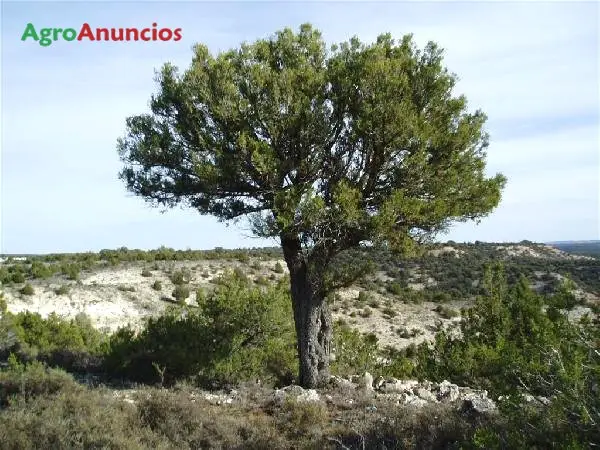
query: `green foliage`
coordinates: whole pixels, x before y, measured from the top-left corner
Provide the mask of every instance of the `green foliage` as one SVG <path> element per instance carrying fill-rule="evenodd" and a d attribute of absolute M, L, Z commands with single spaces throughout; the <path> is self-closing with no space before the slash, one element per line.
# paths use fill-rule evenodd
<path fill-rule="evenodd" d="M 177 285 L 173 291 L 172 296 L 177 302 L 182 303 L 188 298 L 190 294 L 190 288 L 184 285 Z"/>
<path fill-rule="evenodd" d="M 284 269 L 282 265 L 278 260 L 273 269 L 273 271 L 276 273 L 283 273 L 284 271 Z"/>
<path fill-rule="evenodd" d="M 143 269 L 141 275 L 144 277 L 150 277 L 152 276 L 152 272 L 150 270 L 146 269 Z"/>
<path fill-rule="evenodd" d="M 31 284 L 27 283 L 26 285 L 21 288 L 19 292 L 24 295 L 30 296 L 35 294 L 35 290 Z"/>
<path fill-rule="evenodd" d="M 124 164 L 120 176 L 129 190 L 155 205 L 173 207 L 180 203 L 226 220 L 249 215 L 254 234 L 264 237 L 283 237 L 290 242 L 315 245 L 310 260 L 324 270 L 328 259 L 365 241 L 383 243 L 406 253 L 456 221 L 481 219 L 497 206 L 506 179 L 501 175 L 485 177 L 485 152 L 489 140 L 484 128 L 486 117 L 481 111 L 469 112 L 465 97 L 452 95 L 457 78 L 443 66 L 443 51 L 433 42 L 419 50 L 410 34 L 396 41 L 388 34 L 381 34 L 373 44 L 365 44 L 354 38 L 328 50 L 320 32 L 304 23 L 296 33 L 289 28 L 276 32 L 272 37 L 241 45 L 238 49 L 212 55 L 206 45 L 196 44 L 191 65 L 183 72 L 167 62 L 157 77 L 159 92 L 151 99 L 150 113 L 127 118 L 127 133 L 118 143 L 118 152 Z M 326 284 L 340 278 L 321 274 Z"/>
<path fill-rule="evenodd" d="M 461 314 L 456 310 L 454 309 L 444 305 L 440 305 L 435 308 L 435 311 L 442 317 L 446 319 L 450 319 L 458 316 Z"/>
<path fill-rule="evenodd" d="M 73 280 L 78 280 L 80 275 L 80 267 L 78 263 L 66 263 L 62 265 L 61 270 L 62 272 L 68 279 Z"/>
<path fill-rule="evenodd" d="M 165 368 L 165 379 L 167 383 L 179 379 L 199 375 L 198 381 L 204 384 L 217 383 L 234 383 L 257 376 L 275 380 L 289 378 L 294 366 L 295 350 L 290 301 L 287 291 L 280 285 L 263 288 L 255 288 L 234 275 L 224 276 L 214 290 L 198 297 L 200 308 L 191 310 L 175 309 L 158 318 L 149 319 L 145 328 L 137 336 L 131 329 L 121 329 L 111 337 L 111 352 L 108 357 L 108 370 L 142 381 L 154 381 L 157 373 L 151 368 L 153 363 Z"/>
<path fill-rule="evenodd" d="M 58 369 L 49 369 L 43 363 L 36 361 L 25 365 L 18 362 L 18 361 L 11 353 L 8 370 L 0 370 L 0 406 L 5 407 L 9 405 L 11 398 L 17 395 L 25 400 L 29 400 L 34 397 L 51 395 L 66 389 L 73 390 L 78 389 L 78 385 L 72 377 L 62 370 Z"/>
<path fill-rule="evenodd" d="M 190 282 L 191 276 L 190 272 L 188 270 L 182 269 L 184 270 L 179 270 L 175 272 L 171 275 L 170 279 L 172 283 L 179 286 L 180 285 L 186 284 Z"/>
<path fill-rule="evenodd" d="M 22 344 L 39 352 L 46 352 L 61 349 L 96 352 L 102 349 L 104 339 L 102 334 L 93 327 L 89 318 L 82 313 L 71 320 L 64 320 L 52 312 L 45 320 L 40 314 L 26 311 L 13 315 L 16 334 Z"/>
<path fill-rule="evenodd" d="M 23 272 L 21 271 L 16 271 L 12 273 L 11 277 L 11 281 L 18 284 L 26 282 L 25 281 L 25 276 Z"/>
<path fill-rule="evenodd" d="M 152 285 L 152 289 L 156 291 L 161 291 L 162 289 L 162 284 L 160 280 L 155 280 Z"/>
<path fill-rule="evenodd" d="M 33 260 L 30 269 L 30 276 L 35 279 L 37 278 L 46 279 L 50 277 L 54 274 L 53 266 L 48 265 L 38 260 Z"/>
<path fill-rule="evenodd" d="M 69 285 L 64 284 L 54 290 L 55 294 L 58 295 L 66 295 L 69 293 L 70 289 Z"/>
<path fill-rule="evenodd" d="M 417 370 L 421 377 L 437 380 L 449 379 L 455 382 L 489 390 L 494 397 L 502 394 L 508 398 L 502 405 L 509 419 L 508 429 L 488 429 L 481 435 L 492 436 L 499 442 L 512 448 L 517 442 L 521 446 L 543 448 L 560 443 L 581 448 L 588 442 L 600 439 L 597 425 L 600 421 L 600 402 L 596 390 L 600 382 L 599 323 L 586 317 L 580 324 L 573 324 L 553 306 L 544 311 L 544 297 L 532 291 L 527 280 L 523 278 L 509 288 L 504 270 L 497 266 L 486 272 L 485 295 L 477 299 L 476 306 L 466 311 L 461 324 L 461 338 L 452 338 L 445 332 L 437 333 L 434 346 L 421 345 Z M 550 406 L 543 410 L 521 407 L 523 400 L 518 397 L 523 394 L 551 398 Z M 522 444 L 523 435 L 528 438 L 527 444 Z"/>
<path fill-rule="evenodd" d="M 116 288 L 120 291 L 125 292 L 133 292 L 135 291 L 135 287 L 132 286 L 120 285 Z"/>
<path fill-rule="evenodd" d="M 377 339 L 374 335 L 365 335 L 343 323 L 337 322 L 335 326 L 333 347 L 334 349 L 335 359 L 332 363 L 332 372 L 342 376 L 361 374 L 367 371 L 375 373 L 377 365 L 377 358 L 378 354 Z"/>

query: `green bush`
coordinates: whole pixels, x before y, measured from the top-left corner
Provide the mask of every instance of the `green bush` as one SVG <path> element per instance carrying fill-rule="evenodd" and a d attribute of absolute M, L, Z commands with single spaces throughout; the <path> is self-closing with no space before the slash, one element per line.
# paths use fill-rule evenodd
<path fill-rule="evenodd" d="M 435 308 L 436 312 L 442 317 L 446 319 L 450 319 L 456 317 L 457 317 L 461 314 L 458 311 L 445 305 L 440 305 Z"/>
<path fill-rule="evenodd" d="M 277 273 L 283 273 L 284 271 L 284 269 L 281 263 L 278 261 L 275 265 L 273 269 L 274 272 Z"/>
<path fill-rule="evenodd" d="M 19 271 L 14 271 L 11 277 L 12 281 L 12 282 L 17 284 L 24 283 L 25 281 L 25 276 L 23 272 Z"/>
<path fill-rule="evenodd" d="M 437 333 L 434 346 L 423 345 L 419 347 L 417 371 L 420 377 L 440 381 L 446 378 L 456 383 L 488 390 L 493 397 L 507 396 L 500 406 L 508 420 L 505 429 L 493 428 L 482 430 L 478 436 L 493 447 L 499 445 L 522 448 L 586 448 L 588 442 L 600 441 L 600 397 L 596 391 L 600 383 L 600 354 L 596 348 L 600 339 L 600 324 L 597 319 L 584 318 L 579 324 L 571 323 L 565 314 L 553 307 L 543 310 L 547 299 L 532 291 L 528 280 L 522 276 L 515 285 L 509 287 L 506 274 L 501 265 L 486 271 L 484 287 L 486 294 L 477 299 L 475 306 L 465 312 L 460 328 L 461 337 L 452 337 L 446 332 Z M 542 409 L 521 407 L 523 394 L 552 398 L 549 406 Z"/>
<path fill-rule="evenodd" d="M 86 359 L 91 355 L 102 355 L 106 350 L 107 338 L 100 332 L 94 328 L 89 318 L 82 313 L 70 320 L 63 319 L 52 313 L 45 319 L 40 314 L 27 311 L 16 314 L 6 313 L 6 319 L 15 338 L 10 350 L 14 351 L 25 358 L 37 357 L 50 362 L 54 359 L 61 360 L 71 366 L 81 366 L 81 361 L 77 361 L 78 357 Z M 70 355 L 64 354 L 69 351 Z"/>
<path fill-rule="evenodd" d="M 26 286 L 21 288 L 19 292 L 24 295 L 30 296 L 35 294 L 35 291 L 32 285 L 28 283 L 24 285 Z"/>
<path fill-rule="evenodd" d="M 183 285 L 189 283 L 189 282 L 191 278 L 191 274 L 186 270 L 179 270 L 175 272 L 171 275 L 170 279 L 173 284 L 177 286 Z"/>
<path fill-rule="evenodd" d="M 13 354 L 9 358 L 9 369 L 0 371 L 0 406 L 6 407 L 10 402 L 11 397 L 17 395 L 26 400 L 39 396 L 46 396 L 54 394 L 65 389 L 72 390 L 76 390 L 79 386 L 72 377 L 62 370 L 58 369 L 49 369 L 42 362 L 35 361 L 25 365 L 20 363 Z"/>
<path fill-rule="evenodd" d="M 67 285 L 61 285 L 60 287 L 55 289 L 54 291 L 56 295 L 66 295 L 69 293 L 70 289 L 71 288 Z"/>
<path fill-rule="evenodd" d="M 361 374 L 367 371 L 372 373 L 376 373 L 378 369 L 378 363 L 377 358 L 378 354 L 377 339 L 374 335 L 364 335 L 349 326 L 338 321 L 334 325 L 333 353 L 335 354 L 335 358 L 331 365 L 332 372 L 341 376 L 347 376 Z"/>
<path fill-rule="evenodd" d="M 50 277 L 54 274 L 52 267 L 47 265 L 40 261 L 34 260 L 30 268 L 30 273 L 31 277 L 35 279 L 37 278 L 46 279 Z"/>
<path fill-rule="evenodd" d="M 135 287 L 131 286 L 120 285 L 116 288 L 120 291 L 125 292 L 135 292 Z"/>
<path fill-rule="evenodd" d="M 73 280 L 78 280 L 80 275 L 80 268 L 78 264 L 76 263 L 67 263 L 62 265 L 61 271 L 68 279 Z"/>
<path fill-rule="evenodd" d="M 222 277 L 217 287 L 199 298 L 199 308 L 191 310 L 172 309 L 160 317 L 148 319 L 145 328 L 138 334 L 127 328 L 121 329 L 111 337 L 111 351 L 107 358 L 107 366 L 111 372 L 140 381 L 149 382 L 158 381 L 153 363 L 165 369 L 165 380 L 167 384 L 177 380 L 199 375 L 197 381 L 204 385 L 236 383 L 257 376 L 266 381 L 289 380 L 295 369 L 295 343 L 290 300 L 286 287 L 281 284 L 265 288 L 256 288 L 234 276 Z"/>
<path fill-rule="evenodd" d="M 156 291 L 161 291 L 162 289 L 162 284 L 160 280 L 155 280 L 152 285 L 152 289 Z"/>
<path fill-rule="evenodd" d="M 177 302 L 182 303 L 188 298 L 190 294 L 190 290 L 189 287 L 182 285 L 177 285 L 173 291 L 172 296 Z"/>
<path fill-rule="evenodd" d="M 146 269 L 143 269 L 141 273 L 142 277 L 150 277 L 152 276 L 152 272 L 150 270 Z"/>
<path fill-rule="evenodd" d="M 261 275 L 256 278 L 255 281 L 256 284 L 261 286 L 265 286 L 269 284 L 269 281 L 265 277 Z"/>

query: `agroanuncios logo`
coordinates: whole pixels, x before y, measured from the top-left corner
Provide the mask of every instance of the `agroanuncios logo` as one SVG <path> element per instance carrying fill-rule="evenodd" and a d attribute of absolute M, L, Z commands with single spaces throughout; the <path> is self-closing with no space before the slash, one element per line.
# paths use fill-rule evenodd
<path fill-rule="evenodd" d="M 57 40 L 74 41 L 109 41 L 113 42 L 122 41 L 144 41 L 148 42 L 155 41 L 179 41 L 182 37 L 182 29 L 158 28 L 158 23 L 152 23 L 152 27 L 142 28 L 133 27 L 129 28 L 93 28 L 87 22 L 78 28 L 44 28 L 36 29 L 33 23 L 28 23 L 26 26 L 21 38 L 22 41 L 32 40 L 38 42 L 40 46 L 47 47 Z"/>

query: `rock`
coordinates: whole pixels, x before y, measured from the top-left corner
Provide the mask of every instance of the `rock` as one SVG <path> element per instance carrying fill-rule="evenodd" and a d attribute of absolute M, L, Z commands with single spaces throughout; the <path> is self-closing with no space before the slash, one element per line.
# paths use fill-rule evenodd
<path fill-rule="evenodd" d="M 470 391 L 463 394 L 463 401 L 461 409 L 466 412 L 474 411 L 481 414 L 490 412 L 496 410 L 496 404 L 487 395 L 487 391 L 476 392 L 474 391 Z"/>
<path fill-rule="evenodd" d="M 383 384 L 380 389 L 384 392 L 389 393 L 399 393 L 412 392 L 413 388 L 420 384 L 415 380 L 409 380 L 403 381 L 394 379 L 390 379 Z"/>
<path fill-rule="evenodd" d="M 436 396 L 430 391 L 424 388 L 417 388 L 414 392 L 418 397 L 428 402 L 436 402 L 437 400 Z"/>
<path fill-rule="evenodd" d="M 369 391 L 373 391 L 373 377 L 369 372 L 365 372 L 362 379 L 362 387 Z"/>
<path fill-rule="evenodd" d="M 385 379 L 382 377 L 380 376 L 374 381 L 373 386 L 375 390 L 380 390 L 383 385 L 385 384 Z"/>
<path fill-rule="evenodd" d="M 229 404 L 233 403 L 233 399 L 231 397 L 224 395 L 205 393 L 203 396 L 205 400 L 213 404 L 220 405 L 225 404 Z"/>
<path fill-rule="evenodd" d="M 459 399 L 460 394 L 459 387 L 456 385 L 451 383 L 445 380 L 438 385 L 437 394 L 437 400 L 442 401 L 454 402 Z"/>
<path fill-rule="evenodd" d="M 301 394 L 296 397 L 297 402 L 316 402 L 320 401 L 320 397 L 318 393 L 314 389 L 310 389 L 305 391 Z"/>
<path fill-rule="evenodd" d="M 351 381 L 337 376 L 331 376 L 329 382 L 336 387 L 340 388 L 351 389 L 355 389 L 356 385 Z"/>
<path fill-rule="evenodd" d="M 294 398 L 297 402 L 309 402 L 320 401 L 320 397 L 316 390 L 312 389 L 306 390 L 299 386 L 295 385 L 291 385 L 280 389 L 276 389 L 273 393 L 273 398 L 276 403 L 281 403 L 288 397 Z"/>
<path fill-rule="evenodd" d="M 408 405 L 419 407 L 423 407 L 429 403 L 425 400 L 411 393 L 404 393 L 401 399 L 401 403 Z"/>

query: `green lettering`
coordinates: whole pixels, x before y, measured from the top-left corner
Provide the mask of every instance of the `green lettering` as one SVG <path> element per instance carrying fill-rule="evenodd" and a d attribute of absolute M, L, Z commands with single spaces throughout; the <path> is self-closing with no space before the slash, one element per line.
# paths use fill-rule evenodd
<path fill-rule="evenodd" d="M 66 28 L 68 29 L 64 29 L 62 35 L 63 35 L 63 39 L 67 41 L 73 41 L 77 36 L 77 32 L 75 29 L 71 28 Z"/>
<path fill-rule="evenodd" d="M 41 38 L 39 42 L 40 46 L 47 46 L 51 45 L 53 41 L 49 38 L 53 33 L 53 29 L 51 28 L 44 28 L 40 30 L 40 34 Z"/>
<path fill-rule="evenodd" d="M 40 40 L 39 39 L 39 38 L 36 31 L 34 26 L 32 23 L 28 23 L 26 27 L 22 36 L 21 40 L 24 41 L 28 38 L 31 37 L 36 41 Z"/>

